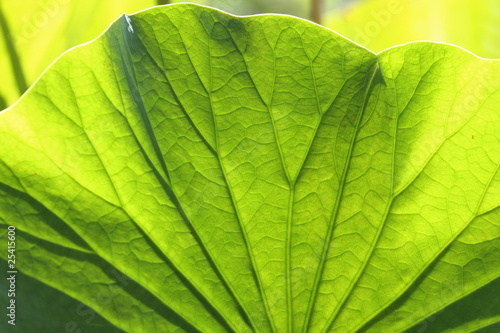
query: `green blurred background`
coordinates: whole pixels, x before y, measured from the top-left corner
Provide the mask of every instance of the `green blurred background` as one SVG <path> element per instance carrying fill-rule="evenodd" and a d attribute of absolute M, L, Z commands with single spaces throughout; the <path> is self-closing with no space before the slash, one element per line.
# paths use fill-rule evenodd
<path fill-rule="evenodd" d="M 458 45 L 484 58 L 500 58 L 500 0 L 202 0 L 193 2 L 218 8 L 231 13 L 241 15 L 264 13 L 280 13 L 293 15 L 316 21 L 336 31 L 375 52 L 403 43 L 419 40 L 439 41 Z M 95 38 L 113 21 L 123 13 L 132 13 L 158 4 L 175 3 L 182 1 L 148 0 L 0 0 L 0 32 L 2 41 L 0 45 L 0 110 L 14 103 L 19 97 L 56 58 L 67 49 Z"/>

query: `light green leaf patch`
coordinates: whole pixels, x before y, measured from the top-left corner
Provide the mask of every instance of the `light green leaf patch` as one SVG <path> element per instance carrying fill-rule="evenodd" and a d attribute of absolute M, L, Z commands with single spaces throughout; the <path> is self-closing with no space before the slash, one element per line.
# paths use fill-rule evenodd
<path fill-rule="evenodd" d="M 12 105 L 38 77 L 61 53 L 70 48 L 93 39 L 107 27 L 110 21 L 125 12 L 131 13 L 146 7 L 155 5 L 158 1 L 150 0 L 109 0 L 105 1 L 93 0 L 88 0 L 84 2 L 68 0 L 31 0 L 27 1 L 2 1 L 0 8 L 0 70 L 2 81 L 0 88 L 0 94 L 3 98 L 3 104 L 0 98 L 0 110 Z"/>
<path fill-rule="evenodd" d="M 3 236 L 11 224 L 17 231 L 17 266 L 26 279 L 34 279 L 44 287 L 31 297 L 69 304 L 65 310 L 43 309 L 48 316 L 73 318 L 76 325 L 91 325 L 130 332 L 327 332 L 419 332 L 424 325 L 427 332 L 469 332 L 500 322 L 500 308 L 492 295 L 500 293 L 500 112 L 500 63 L 479 58 L 457 47 L 433 43 L 414 43 L 393 48 L 376 55 L 329 30 L 297 18 L 275 15 L 236 17 L 205 7 L 182 4 L 154 8 L 129 16 L 124 15 L 97 40 L 64 54 L 14 106 L 0 113 L 0 218 Z M 100 317 L 74 316 L 76 308 L 95 311 Z M 42 322 L 23 318 L 31 331 L 43 328 Z M 472 306 L 481 311 L 467 311 Z"/>

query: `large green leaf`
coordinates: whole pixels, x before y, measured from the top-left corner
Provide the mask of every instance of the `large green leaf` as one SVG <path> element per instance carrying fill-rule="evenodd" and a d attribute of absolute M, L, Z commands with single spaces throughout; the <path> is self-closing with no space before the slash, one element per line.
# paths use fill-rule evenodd
<path fill-rule="evenodd" d="M 376 55 L 326 29 L 303 20 L 284 16 L 234 17 L 211 9 L 185 4 L 153 8 L 131 16 L 122 16 L 98 40 L 64 54 L 14 106 L 0 113 L 0 219 L 4 236 L 9 224 L 17 229 L 17 266 L 25 278 L 38 280 L 39 289 L 29 297 L 67 304 L 67 308 L 39 307 L 27 313 L 70 319 L 70 328 L 98 326 L 133 332 L 197 331 L 276 332 L 399 332 L 410 329 L 416 332 L 468 332 L 500 322 L 500 259 L 500 117 L 500 62 L 480 59 L 457 47 L 433 43 L 411 43 Z M 21 319 L 27 331 L 43 331 L 45 323 L 25 316 Z M 34 292 L 19 285 L 17 293 Z"/>

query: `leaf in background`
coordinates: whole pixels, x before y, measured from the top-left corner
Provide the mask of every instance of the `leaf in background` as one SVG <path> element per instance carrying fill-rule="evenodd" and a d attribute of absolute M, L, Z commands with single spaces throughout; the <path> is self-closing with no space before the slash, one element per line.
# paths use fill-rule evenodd
<path fill-rule="evenodd" d="M 108 26 L 110 21 L 125 12 L 132 13 L 157 3 L 153 0 L 109 0 L 105 1 L 93 0 L 88 1 L 62 0 L 29 0 L 25 1 L 2 1 L 0 5 L 4 15 L 20 60 L 21 65 L 28 85 L 32 84 L 37 77 L 63 52 L 74 46 L 88 41 L 96 37 Z M 3 95 L 8 105 L 12 105 L 20 96 L 6 45 L 2 37 L 0 44 L 0 73 L 2 73 L 2 84 L 0 88 L 0 94 Z"/>
<path fill-rule="evenodd" d="M 235 17 L 207 8 L 184 4 L 159 7 L 121 18 L 99 39 L 64 54 L 16 105 L 0 113 L 0 191 L 0 219 L 4 236 L 9 223 L 18 229 L 18 267 L 23 273 L 47 286 L 35 298 L 69 298 L 93 309 L 114 328 L 132 332 L 194 331 L 279 332 L 399 332 L 427 324 L 429 332 L 437 332 L 452 319 L 453 332 L 465 332 L 499 322 L 500 310 L 482 298 L 490 291 L 497 291 L 500 274 L 500 139 L 499 134 L 500 62 L 483 60 L 453 46 L 431 43 L 412 43 L 376 55 L 317 25 L 287 16 Z M 482 311 L 465 311 L 472 304 Z M 33 320 L 34 332 L 42 325 Z M 74 318 L 75 308 L 65 311 Z"/>
<path fill-rule="evenodd" d="M 500 36 L 498 32 L 500 28 L 500 2 L 493 0 L 486 0 L 482 1 L 468 0 L 459 1 L 449 0 L 436 1 L 432 0 L 413 1 L 409 0 L 369 0 L 367 1 L 355 1 L 352 6 L 347 6 L 328 13 L 323 21 L 325 25 L 368 48 L 377 52 L 396 45 L 419 40 L 425 40 L 449 43 L 461 46 L 480 56 L 488 58 L 500 58 Z"/>
<path fill-rule="evenodd" d="M 308 18 L 309 14 L 310 0 L 276 0 L 272 1 L 260 0 L 197 0 L 192 2 L 198 4 L 213 7 L 228 12 L 232 13 L 235 15 L 248 15 L 264 13 L 276 13 L 292 15 Z M 175 1 L 171 1 L 171 3 L 182 3 L 186 1 L 176 0 Z"/>
<path fill-rule="evenodd" d="M 7 107 L 7 105 L 5 99 L 4 100 L 3 96 L 0 95 L 0 110 L 2 110 Z"/>

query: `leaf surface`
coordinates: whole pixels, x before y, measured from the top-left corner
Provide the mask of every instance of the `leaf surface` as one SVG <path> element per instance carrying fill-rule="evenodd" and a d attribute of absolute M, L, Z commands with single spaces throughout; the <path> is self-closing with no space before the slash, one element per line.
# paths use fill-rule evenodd
<path fill-rule="evenodd" d="M 412 43 L 375 54 L 322 27 L 292 17 L 272 15 L 236 17 L 205 7 L 185 4 L 153 8 L 130 16 L 124 15 L 97 40 L 65 53 L 14 106 L 0 113 L 0 217 L 4 238 L 9 224 L 17 227 L 19 271 L 45 286 L 36 298 L 55 297 L 69 304 L 81 304 L 99 314 L 99 322 L 106 327 L 133 332 L 195 331 L 278 332 L 399 332 L 416 330 L 464 332 L 497 324 L 500 312 L 482 296 L 497 291 L 500 274 L 500 117 L 498 111 L 500 96 L 500 63 L 481 59 L 454 46 L 432 43 Z M 472 305 L 484 311 L 465 312 Z M 33 320 L 32 330 L 43 325 Z"/>

